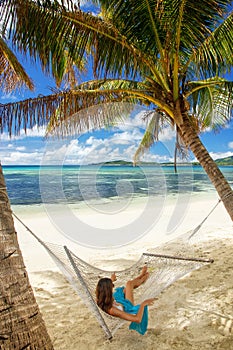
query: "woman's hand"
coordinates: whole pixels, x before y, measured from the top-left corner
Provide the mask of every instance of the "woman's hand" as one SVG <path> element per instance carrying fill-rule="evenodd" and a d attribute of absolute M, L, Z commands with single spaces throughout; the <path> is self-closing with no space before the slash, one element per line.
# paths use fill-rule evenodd
<path fill-rule="evenodd" d="M 116 281 L 117 279 L 115 272 L 111 275 L 111 278 L 112 282 Z"/>
<path fill-rule="evenodd" d="M 142 303 L 144 306 L 148 305 L 149 306 L 153 305 L 154 301 L 159 299 L 157 298 L 149 298 L 151 299 L 147 299 L 142 302 Z"/>

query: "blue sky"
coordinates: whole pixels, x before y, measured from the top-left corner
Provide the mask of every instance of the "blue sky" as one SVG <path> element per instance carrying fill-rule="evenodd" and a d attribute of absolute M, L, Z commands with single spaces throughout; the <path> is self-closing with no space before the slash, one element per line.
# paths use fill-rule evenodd
<path fill-rule="evenodd" d="M 74 135 L 66 140 L 56 141 L 44 138 L 45 132 L 45 128 L 37 128 L 27 130 L 27 135 L 22 132 L 20 136 L 14 136 L 10 139 L 8 135 L 4 133 L 0 136 L 1 140 L 0 145 L 0 157 L 2 165 L 38 165 L 50 159 L 51 163 L 81 164 L 92 163 L 123 159 L 131 162 L 145 130 L 145 124 L 142 119 L 142 112 L 139 112 L 126 122 L 118 125 L 112 130 L 108 131 L 104 129 L 80 135 Z M 233 122 L 227 126 L 216 134 L 210 131 L 207 131 L 201 135 L 201 139 L 206 147 L 211 156 L 215 159 L 233 155 Z M 28 74 L 32 77 L 36 85 L 36 89 L 33 93 L 25 90 L 20 92 L 15 92 L 8 95 L 0 94 L 0 103 L 4 103 L 30 97 L 36 96 L 39 94 L 50 94 L 54 83 L 52 79 L 44 76 L 39 68 L 29 66 L 27 70 Z M 164 162 L 173 160 L 175 133 L 170 127 L 166 127 L 160 135 L 160 141 L 153 146 L 149 152 L 144 155 L 143 160 L 148 161 Z M 189 161 L 196 160 L 191 153 L 189 157 Z"/>
<path fill-rule="evenodd" d="M 2 165 L 39 165 L 45 161 L 51 161 L 51 163 L 62 162 L 69 164 L 77 164 L 94 163 L 122 159 L 131 161 L 145 130 L 145 126 L 140 112 L 123 124 L 119 125 L 110 131 L 100 130 L 81 135 L 73 135 L 69 140 L 51 141 L 44 138 L 45 132 L 45 128 L 35 128 L 32 130 L 27 130 L 27 135 L 22 132 L 20 136 L 14 136 L 10 139 L 8 135 L 4 132 L 0 137 L 0 157 Z M 21 60 L 28 74 L 34 81 L 36 88 L 34 92 L 30 92 L 26 90 L 19 91 L 6 95 L 0 92 L 0 103 L 4 103 L 11 102 L 30 97 L 38 96 L 38 94 L 47 95 L 51 93 L 51 88 L 55 85 L 53 79 L 44 76 L 39 67 L 30 64 L 24 60 Z M 201 139 L 211 156 L 215 159 L 229 156 L 233 156 L 233 121 L 216 134 L 210 131 L 207 131 L 201 135 Z M 164 162 L 173 160 L 175 133 L 171 128 L 167 127 L 160 136 L 160 141 L 153 146 L 149 152 L 145 154 L 143 161 L 149 161 Z M 191 153 L 188 157 L 190 161 L 195 160 Z M 230 75 L 230 80 L 233 80 L 233 74 Z M 89 78 L 87 73 L 86 80 Z"/>
<path fill-rule="evenodd" d="M 90 132 L 80 135 L 74 135 L 65 140 L 52 140 L 44 138 L 45 132 L 45 128 L 35 128 L 32 130 L 27 130 L 27 135 L 22 132 L 20 136 L 13 136 L 10 140 L 6 133 L 1 134 L 0 151 L 0 157 L 2 165 L 16 165 L 40 164 L 45 162 L 50 163 L 80 164 L 95 163 L 106 161 L 122 159 L 131 161 L 145 130 L 145 125 L 142 119 L 142 115 L 140 112 L 123 124 L 119 124 L 113 129 L 108 131 L 103 129 L 94 132 Z M 233 156 L 233 123 L 216 134 L 207 131 L 200 136 L 208 151 L 214 159 L 220 158 L 228 156 Z M 160 140 L 144 155 L 143 160 L 148 161 L 164 162 L 173 160 L 175 133 L 170 127 L 166 127 L 160 135 Z M 14 100 L 18 97 L 13 94 L 7 98 Z M 195 160 L 191 153 L 188 157 L 190 161 Z M 0 102 L 4 103 L 6 97 L 2 96 Z"/>

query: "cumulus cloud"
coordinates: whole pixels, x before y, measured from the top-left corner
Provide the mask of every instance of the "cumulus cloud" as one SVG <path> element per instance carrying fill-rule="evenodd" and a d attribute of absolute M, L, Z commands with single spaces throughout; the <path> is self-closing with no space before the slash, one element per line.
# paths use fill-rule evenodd
<path fill-rule="evenodd" d="M 117 127 L 117 131 L 122 131 L 127 132 L 128 130 L 128 137 L 133 137 L 133 136 L 138 140 L 142 139 L 143 135 L 146 130 L 148 122 L 144 117 L 145 117 L 145 111 L 143 111 L 138 113 L 135 117 L 129 119 L 123 123 L 120 123 Z M 159 139 L 161 142 L 173 140 L 175 137 L 175 130 L 170 127 L 170 125 L 164 125 L 163 129 L 160 133 L 159 135 Z"/>
<path fill-rule="evenodd" d="M 211 157 L 215 160 L 218 159 L 228 157 L 233 156 L 233 152 L 229 151 L 225 152 L 215 152 L 217 153 L 213 152 L 210 152 Z"/>
<path fill-rule="evenodd" d="M 129 119 L 129 122 L 117 126 L 110 130 L 104 130 L 96 132 L 91 132 L 85 135 L 73 137 L 65 140 L 61 139 L 57 140 L 51 139 L 45 140 L 43 137 L 45 133 L 45 127 L 35 128 L 31 130 L 27 130 L 27 135 L 22 135 L 18 136 L 13 140 L 9 140 L 4 133 L 2 136 L 0 146 L 0 155 L 3 164 L 42 164 L 71 164 L 84 164 L 97 163 L 123 159 L 131 162 L 135 153 L 145 132 L 145 122 L 143 119 L 143 114 L 138 113 L 134 119 Z M 167 162 L 173 160 L 175 132 L 170 126 L 165 126 L 161 133 L 159 138 L 160 142 L 155 144 L 151 149 L 144 154 L 141 160 L 151 162 Z M 211 156 L 215 159 L 233 155 L 232 151 L 222 153 L 212 152 Z M 228 143 L 229 148 L 233 149 L 233 141 Z"/>
<path fill-rule="evenodd" d="M 25 131 L 22 129 L 19 135 L 12 135 L 10 138 L 9 133 L 5 132 L 3 132 L 0 136 L 0 140 L 3 141 L 13 141 L 22 140 L 28 138 L 36 137 L 40 138 L 45 136 L 46 128 L 45 126 L 39 126 L 41 127 L 35 126 L 31 129 L 27 128 L 26 130 L 26 134 Z"/>
<path fill-rule="evenodd" d="M 120 159 L 128 160 L 132 160 L 133 155 L 136 150 L 138 144 L 137 140 L 139 137 L 135 131 L 131 133 L 127 131 L 122 133 L 111 133 L 104 138 L 98 138 L 92 135 L 85 141 L 81 141 L 78 139 L 70 140 L 69 142 L 66 140 L 60 140 L 56 142 L 47 142 L 47 149 L 43 161 L 47 164 L 51 163 L 81 164 L 86 164 L 103 162 Z"/>
<path fill-rule="evenodd" d="M 109 142 L 116 144 L 120 144 L 124 145 L 141 140 L 143 136 L 143 132 L 142 134 L 139 130 L 137 130 L 133 129 L 135 130 L 121 132 L 115 133 L 109 138 Z"/>
<path fill-rule="evenodd" d="M 159 139 L 161 142 L 168 141 L 175 139 L 176 135 L 175 130 L 174 130 L 170 127 L 168 126 L 164 128 L 161 132 L 159 136 Z"/>
<path fill-rule="evenodd" d="M 88 146 L 94 147 L 98 147 L 100 145 L 104 144 L 105 140 L 101 138 L 102 139 L 98 139 L 93 136 L 91 136 L 86 140 L 85 144 Z"/>
<path fill-rule="evenodd" d="M 144 112 L 140 112 L 135 115 L 136 116 L 131 117 L 126 120 L 122 122 L 120 122 L 114 127 L 118 130 L 125 131 L 135 129 L 135 128 L 140 129 L 146 130 L 147 123 L 146 122 L 143 118 L 144 114 Z"/>
<path fill-rule="evenodd" d="M 1 153 L 5 164 L 33 164 L 85 164 L 105 162 L 112 160 L 120 160 L 120 159 L 132 161 L 134 155 L 143 136 L 144 131 L 137 127 L 133 127 L 133 129 L 131 124 L 131 129 L 129 128 L 123 130 L 119 128 L 113 131 L 105 132 L 103 137 L 94 133 L 87 138 L 88 139 L 77 138 L 69 140 L 47 140 L 43 145 L 39 143 L 42 147 L 37 146 L 37 150 L 35 153 L 35 143 L 30 139 L 38 133 L 37 129 L 29 132 L 27 139 L 19 138 L 13 142 L 7 145 L 8 152 L 6 152 L 6 148 Z M 165 161 L 169 159 L 167 156 L 158 156 L 150 152 L 148 152 L 144 155 L 143 160 L 148 161 Z M 164 140 L 171 139 L 172 135 L 167 129 L 163 135 Z M 44 134 L 44 129 L 40 128 L 40 133 Z M 27 152 L 27 148 L 30 145 Z"/>
<path fill-rule="evenodd" d="M 19 165 L 17 164 L 24 165 L 35 165 L 40 164 L 41 159 L 42 157 L 42 153 L 38 152 L 27 153 L 25 152 L 21 152 L 17 151 L 19 152 L 12 152 L 2 157 L 2 164 L 5 165 Z"/>
<path fill-rule="evenodd" d="M 171 156 L 167 155 L 150 154 L 147 154 L 145 155 L 143 160 L 147 162 L 153 162 L 162 163 L 169 162 L 173 162 L 174 159 Z"/>

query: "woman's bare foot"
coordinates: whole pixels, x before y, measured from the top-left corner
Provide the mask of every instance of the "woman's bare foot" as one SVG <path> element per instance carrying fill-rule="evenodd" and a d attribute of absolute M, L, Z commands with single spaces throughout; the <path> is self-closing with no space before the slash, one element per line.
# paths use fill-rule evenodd
<path fill-rule="evenodd" d="M 142 275 L 140 279 L 141 279 L 142 283 L 144 283 L 149 277 L 149 273 L 147 272 L 143 275 Z"/>
<path fill-rule="evenodd" d="M 141 271 L 141 274 L 138 276 L 141 277 L 146 274 L 148 273 L 147 270 L 147 265 L 143 266 L 143 267 Z"/>
<path fill-rule="evenodd" d="M 141 273 L 136 279 L 135 277 L 134 284 L 134 288 L 136 288 L 140 286 L 142 284 L 148 279 L 149 275 L 149 273 L 147 271 L 147 266 L 144 266 L 142 269 Z"/>

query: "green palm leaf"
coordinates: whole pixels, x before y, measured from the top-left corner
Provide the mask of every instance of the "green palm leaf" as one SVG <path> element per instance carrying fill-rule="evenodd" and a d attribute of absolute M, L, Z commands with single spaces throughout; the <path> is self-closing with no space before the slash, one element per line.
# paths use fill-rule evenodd
<path fill-rule="evenodd" d="M 156 141 L 158 141 L 158 134 L 159 136 L 161 117 L 162 117 L 160 113 L 156 112 L 152 111 L 154 112 L 148 112 L 144 118 L 149 119 L 149 121 L 146 130 L 142 139 L 134 155 L 133 159 L 133 163 L 136 165 L 144 154 L 155 142 Z"/>
<path fill-rule="evenodd" d="M 211 75 L 218 75 L 224 73 L 232 68 L 233 62 L 233 56 L 232 52 L 233 42 L 233 12 L 231 12 L 221 25 L 213 31 L 197 49 L 194 49 L 194 52 L 190 59 L 195 63 L 196 67 L 196 76 L 207 77 Z"/>
<path fill-rule="evenodd" d="M 233 82 L 229 82 L 224 79 L 216 77 L 217 78 L 208 79 L 204 81 L 190 82 L 189 84 L 190 92 L 186 95 L 190 97 L 189 98 L 190 104 L 194 114 L 198 118 L 201 129 L 208 127 L 217 128 L 222 126 L 231 120 L 232 116 L 233 94 Z"/>
<path fill-rule="evenodd" d="M 33 91 L 34 86 L 32 80 L 29 78 L 21 64 L 19 62 L 14 54 L 7 45 L 1 36 L 0 38 L 0 88 L 4 91 L 9 92 L 17 88 L 21 88 L 22 86 L 26 86 Z"/>

